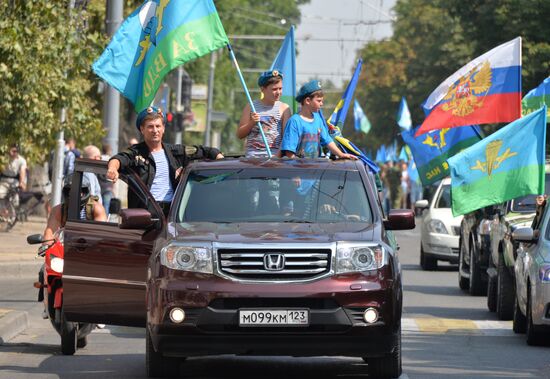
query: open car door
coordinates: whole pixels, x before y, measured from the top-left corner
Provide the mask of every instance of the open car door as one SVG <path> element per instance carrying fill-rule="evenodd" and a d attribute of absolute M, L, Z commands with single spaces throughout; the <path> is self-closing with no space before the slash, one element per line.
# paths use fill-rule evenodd
<path fill-rule="evenodd" d="M 103 222 L 81 219 L 80 193 L 83 173 L 92 173 L 96 175 L 105 175 L 107 170 L 107 161 L 78 159 L 76 163 L 71 190 L 67 220 L 64 233 L 63 309 L 68 320 L 73 321 L 132 326 L 146 326 L 145 285 L 149 258 L 152 252 L 154 241 L 162 229 L 165 221 L 162 211 L 138 176 L 134 174 L 126 175 L 121 174 L 119 179 L 128 184 L 128 191 L 133 191 L 142 199 L 155 223 L 147 229 L 120 229 L 117 215 L 110 215 L 107 221 Z"/>

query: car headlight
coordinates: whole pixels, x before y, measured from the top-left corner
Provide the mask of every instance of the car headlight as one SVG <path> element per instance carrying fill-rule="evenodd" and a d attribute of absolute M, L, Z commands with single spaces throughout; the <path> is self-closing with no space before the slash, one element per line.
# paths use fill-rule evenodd
<path fill-rule="evenodd" d="M 381 268 L 385 263 L 386 259 L 385 255 L 386 253 L 384 248 L 378 245 L 374 246 L 341 246 L 337 247 L 336 262 L 336 274 L 355 272 L 359 272 L 373 270 Z"/>
<path fill-rule="evenodd" d="M 64 263 L 64 259 L 62 258 L 57 257 L 53 256 L 50 261 L 50 266 L 52 270 L 58 273 L 63 273 Z"/>
<path fill-rule="evenodd" d="M 209 273 L 213 273 L 212 253 L 211 249 L 204 247 L 193 247 L 170 244 L 162 249 L 160 254 L 161 264 L 172 269 L 196 272 Z"/>
<path fill-rule="evenodd" d="M 543 265 L 539 270 L 539 277 L 541 281 L 542 282 L 546 283 L 550 283 L 550 265 Z"/>
<path fill-rule="evenodd" d="M 436 219 L 433 219 L 428 222 L 427 227 L 430 232 L 440 234 L 448 234 L 448 232 L 445 226 L 441 221 Z"/>

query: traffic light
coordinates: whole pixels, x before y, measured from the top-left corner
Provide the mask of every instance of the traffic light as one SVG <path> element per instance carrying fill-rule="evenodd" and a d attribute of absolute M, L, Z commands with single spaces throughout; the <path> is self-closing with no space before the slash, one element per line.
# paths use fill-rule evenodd
<path fill-rule="evenodd" d="M 174 114 L 171 112 L 167 112 L 166 117 L 166 129 L 172 129 L 174 125 L 173 124 L 174 118 Z"/>
<path fill-rule="evenodd" d="M 184 114 L 181 112 L 177 112 L 175 115 L 175 130 L 180 132 L 184 130 Z"/>

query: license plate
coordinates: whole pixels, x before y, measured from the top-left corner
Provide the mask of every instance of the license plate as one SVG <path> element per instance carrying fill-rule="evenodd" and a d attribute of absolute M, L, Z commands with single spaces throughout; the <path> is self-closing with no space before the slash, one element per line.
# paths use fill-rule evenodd
<path fill-rule="evenodd" d="M 309 326 L 309 311 L 306 309 L 286 309 L 288 310 L 277 309 L 269 310 L 264 309 L 260 310 L 239 310 L 239 325 L 242 326 Z"/>

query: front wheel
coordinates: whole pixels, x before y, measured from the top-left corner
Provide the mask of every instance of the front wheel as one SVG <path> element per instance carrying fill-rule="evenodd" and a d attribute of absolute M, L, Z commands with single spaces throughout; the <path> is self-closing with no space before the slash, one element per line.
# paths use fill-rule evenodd
<path fill-rule="evenodd" d="M 62 314 L 62 319 L 60 327 L 61 343 L 61 350 L 64 355 L 74 355 L 77 349 L 78 337 L 78 323 L 70 322 L 66 320 L 64 314 Z"/>
<path fill-rule="evenodd" d="M 367 362 L 369 377 L 382 378 L 397 378 L 402 374 L 401 335 L 401 327 L 399 327 L 396 340 L 396 345 L 393 352 L 382 357 L 370 358 L 362 358 Z"/>
<path fill-rule="evenodd" d="M 176 377 L 179 373 L 179 366 L 180 360 L 177 358 L 163 356 L 161 352 L 155 351 L 152 341 L 149 329 L 146 326 L 146 369 L 148 377 Z"/>
<path fill-rule="evenodd" d="M 521 334 L 526 333 L 526 323 L 527 321 L 525 316 L 521 311 L 518 300 L 516 295 L 514 303 L 513 322 L 513 331 L 518 334 Z"/>
<path fill-rule="evenodd" d="M 479 260 L 478 262 L 474 249 L 475 249 L 473 241 L 470 246 L 470 260 L 469 271 L 470 275 L 469 284 L 469 291 L 470 295 L 475 296 L 482 296 L 487 288 L 483 286 L 482 275 Z"/>
<path fill-rule="evenodd" d="M 7 199 L 0 199 L 0 231 L 5 232 L 9 231 L 15 224 L 17 220 L 17 216 L 15 208 L 13 204 Z"/>
<path fill-rule="evenodd" d="M 501 320 L 510 320 L 513 318 L 515 293 L 515 284 L 513 278 L 505 264 L 503 255 L 499 254 L 497 271 L 498 269 L 497 290 L 497 300 L 496 309 L 497 317 Z"/>
<path fill-rule="evenodd" d="M 458 281 L 459 287 L 460 289 L 465 291 L 469 289 L 469 278 L 465 277 L 464 274 L 466 271 L 464 261 L 464 254 L 465 254 L 462 241 L 461 241 L 459 245 L 459 260 L 458 277 Z"/>
<path fill-rule="evenodd" d="M 426 255 L 421 244 L 420 259 L 420 264 L 422 269 L 426 271 L 433 271 L 437 269 L 437 259 Z"/>

